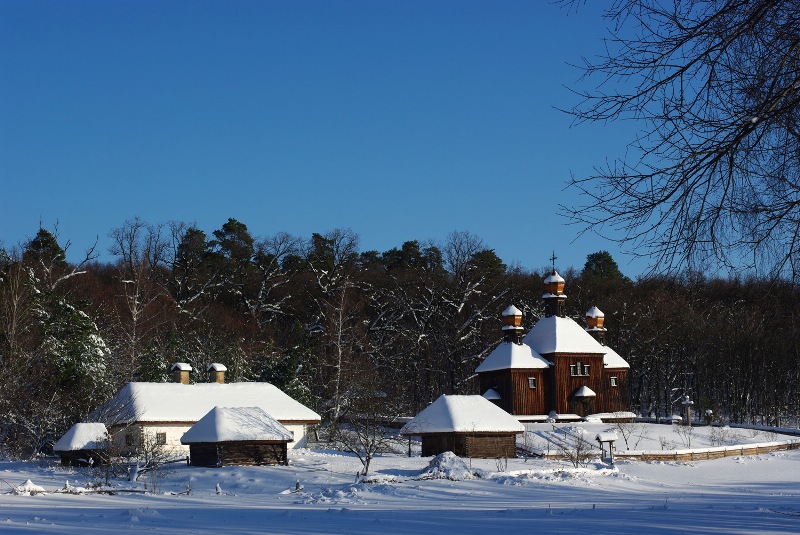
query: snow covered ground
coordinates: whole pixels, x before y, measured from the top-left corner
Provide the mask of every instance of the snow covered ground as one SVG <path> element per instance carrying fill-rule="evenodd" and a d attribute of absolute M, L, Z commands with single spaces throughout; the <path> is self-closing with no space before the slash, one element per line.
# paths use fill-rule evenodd
<path fill-rule="evenodd" d="M 577 469 L 562 461 L 535 459 L 483 460 L 446 459 L 435 475 L 429 468 L 430 459 L 390 453 L 374 459 L 371 483 L 353 483 L 361 464 L 354 456 L 326 450 L 291 451 L 289 467 L 254 467 L 196 468 L 176 463 L 159 483 L 158 493 L 79 494 L 55 493 L 16 495 L 7 491 L 28 481 L 47 490 L 84 486 L 96 480 L 90 469 L 64 469 L 48 462 L 0 462 L 0 533 L 108 534 L 113 532 L 190 533 L 394 534 L 487 533 L 800 533 L 800 450 L 689 463 L 621 461 L 612 467 L 596 462 Z M 660 449 L 660 437 L 680 442 L 668 425 L 648 427 L 649 449 Z M 785 438 L 750 436 L 752 432 L 739 430 L 744 438 L 753 442 Z M 592 424 L 586 431 L 609 429 L 608 425 Z M 298 480 L 303 489 L 292 493 Z M 697 429 L 698 448 L 704 446 Z M 129 483 L 114 480 L 119 487 Z"/>

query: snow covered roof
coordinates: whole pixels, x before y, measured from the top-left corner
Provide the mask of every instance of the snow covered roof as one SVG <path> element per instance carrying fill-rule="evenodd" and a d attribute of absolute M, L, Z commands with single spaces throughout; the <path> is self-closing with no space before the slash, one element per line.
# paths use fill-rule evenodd
<path fill-rule="evenodd" d="M 180 443 L 185 444 L 208 442 L 257 441 L 292 441 L 292 433 L 274 418 L 258 407 L 214 407 L 183 435 Z"/>
<path fill-rule="evenodd" d="M 504 341 L 497 346 L 475 370 L 478 373 L 498 370 L 513 369 L 535 369 L 548 368 L 550 363 L 533 350 L 528 344 L 517 344 L 512 342 Z"/>
<path fill-rule="evenodd" d="M 504 310 L 501 314 L 503 316 L 521 316 L 522 312 L 516 307 L 512 304 Z"/>
<path fill-rule="evenodd" d="M 539 320 L 525 337 L 523 341 L 541 355 L 552 353 L 591 353 L 599 354 L 606 353 L 607 349 L 596 340 L 572 319 L 556 316 L 549 316 Z"/>
<path fill-rule="evenodd" d="M 273 385 L 265 382 L 219 383 L 200 383 L 194 384 L 133 382 L 125 386 L 108 402 L 95 412 L 95 418 L 114 422 L 197 422 L 215 406 L 232 407 L 259 407 L 282 423 L 293 422 L 319 423 L 320 416 Z"/>
<path fill-rule="evenodd" d="M 227 371 L 227 367 L 220 363 L 212 363 L 207 366 L 207 371 L 223 371 L 221 372 Z"/>
<path fill-rule="evenodd" d="M 54 452 L 85 450 L 94 450 L 104 448 L 107 435 L 107 431 L 104 423 L 75 423 L 56 443 L 53 448 Z"/>
<path fill-rule="evenodd" d="M 565 282 L 565 281 L 558 273 L 558 272 L 554 270 L 552 274 L 551 274 L 543 280 L 545 284 L 549 283 L 558 282 Z"/>
<path fill-rule="evenodd" d="M 524 426 L 515 418 L 480 395 L 442 395 L 435 401 L 416 416 L 401 429 L 400 433 L 406 435 L 418 435 L 434 433 L 467 432 L 507 432 L 520 433 L 524 432 Z"/>
<path fill-rule="evenodd" d="M 586 313 L 587 318 L 588 317 L 596 318 L 603 317 L 604 319 L 604 314 L 598 307 L 594 306 L 592 306 Z"/>
<path fill-rule="evenodd" d="M 604 368 L 630 368 L 629 363 L 615 351 L 611 348 L 607 346 L 603 346 L 606 352 L 604 356 Z"/>
<path fill-rule="evenodd" d="M 610 431 L 606 431 L 602 432 L 598 432 L 596 436 L 596 440 L 600 442 L 612 442 L 618 440 L 618 436 L 617 433 Z"/>
<path fill-rule="evenodd" d="M 588 387 L 584 385 L 578 388 L 574 393 L 574 397 L 595 397 L 596 393 Z"/>
<path fill-rule="evenodd" d="M 193 370 L 191 366 L 187 363 L 180 362 L 176 362 L 171 366 L 170 371 L 180 370 L 181 371 L 191 371 Z"/>
<path fill-rule="evenodd" d="M 490 400 L 499 400 L 502 398 L 501 397 L 497 391 L 491 388 L 488 388 L 482 395 L 485 399 Z"/>

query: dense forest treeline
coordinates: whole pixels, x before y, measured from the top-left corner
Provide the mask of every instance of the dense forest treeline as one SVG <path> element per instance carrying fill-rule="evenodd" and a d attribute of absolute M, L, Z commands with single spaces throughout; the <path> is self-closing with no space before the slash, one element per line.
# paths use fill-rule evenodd
<path fill-rule="evenodd" d="M 170 363 L 187 362 L 194 368 L 193 379 L 202 382 L 209 362 L 225 363 L 229 381 L 270 381 L 309 405 L 334 426 L 346 413 L 351 400 L 365 392 L 385 392 L 385 402 L 412 416 L 443 393 L 478 393 L 474 369 L 501 339 L 499 312 L 512 303 L 522 310 L 528 328 L 543 314 L 541 273 L 507 267 L 477 236 L 455 231 L 441 244 L 410 241 L 388 251 L 360 251 L 357 234 L 339 229 L 305 239 L 282 233 L 264 237 L 252 236 L 244 224 L 232 218 L 210 234 L 181 222 L 155 226 L 136 218 L 111 231 L 113 263 L 96 263 L 91 250 L 81 262 L 69 263 L 59 237 L 42 228 L 29 243 L 0 249 L 0 362 L 5 377 L 0 385 L 0 439 L 7 453 L 23 454 L 44 450 L 73 423 L 87 418 L 91 411 L 128 381 L 167 381 Z M 797 414 L 800 379 L 800 294 L 795 286 L 782 281 L 709 279 L 700 274 L 632 281 L 621 274 L 609 253 L 602 251 L 589 254 L 583 268 L 560 270 L 567 281 L 567 312 L 582 324 L 585 311 L 595 304 L 606 313 L 609 344 L 630 362 L 633 411 L 662 416 L 678 409 L 677 400 L 687 393 L 703 408 L 737 421 L 764 420 L 771 423 Z"/>

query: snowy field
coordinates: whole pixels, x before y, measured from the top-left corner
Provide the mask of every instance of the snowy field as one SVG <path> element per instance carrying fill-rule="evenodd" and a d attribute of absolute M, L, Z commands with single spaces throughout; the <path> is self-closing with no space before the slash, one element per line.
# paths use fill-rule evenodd
<path fill-rule="evenodd" d="M 436 474 L 427 469 L 432 458 L 407 457 L 399 453 L 382 455 L 373 462 L 371 483 L 353 483 L 361 464 L 355 457 L 330 450 L 302 450 L 291 452 L 289 467 L 230 467 L 211 469 L 175 464 L 159 483 L 157 493 L 79 494 L 52 492 L 29 495 L 11 494 L 10 489 L 28 481 L 47 490 L 81 487 L 97 480 L 90 469 L 63 469 L 51 463 L 0 461 L 0 533 L 62 533 L 66 534 L 167 533 L 415 534 L 558 533 L 800 533 L 800 450 L 688 463 L 621 461 L 613 467 L 597 462 L 575 469 L 569 462 L 537 459 L 482 460 L 449 459 Z M 646 426 L 647 449 L 660 449 L 661 437 L 679 444 L 681 440 L 668 425 Z M 753 442 L 784 439 L 779 435 L 759 436 L 749 430 L 735 430 L 742 441 Z M 700 427 L 695 432 L 696 448 L 705 446 Z M 590 434 L 610 427 L 596 424 L 586 426 Z M 132 485 L 123 480 L 114 480 L 118 488 Z M 292 493 L 298 479 L 303 489 Z M 134 488 L 144 488 L 141 480 Z"/>

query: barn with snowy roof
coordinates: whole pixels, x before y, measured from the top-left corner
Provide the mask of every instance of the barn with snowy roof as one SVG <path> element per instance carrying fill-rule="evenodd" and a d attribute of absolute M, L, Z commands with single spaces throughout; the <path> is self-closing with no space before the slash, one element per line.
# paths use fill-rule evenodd
<path fill-rule="evenodd" d="M 232 465 L 287 465 L 287 445 L 292 439 L 292 433 L 273 417 L 258 407 L 215 407 L 204 416 L 182 436 L 181 443 L 190 447 L 190 463 L 195 466 L 218 467 Z"/>
<path fill-rule="evenodd" d="M 523 337 L 522 313 L 512 305 L 503 311 L 503 340 L 476 369 L 482 394 L 498 406 L 522 421 L 540 421 L 550 418 L 562 420 L 579 419 L 595 414 L 605 419 L 631 418 L 628 390 L 629 364 L 618 354 L 605 344 L 604 314 L 595 306 L 586 313 L 587 326 L 583 327 L 565 314 L 565 280 L 554 270 L 544 281 L 545 291 L 543 295 L 545 314 Z"/>
<path fill-rule="evenodd" d="M 114 445 L 121 450 L 135 450 L 146 440 L 152 440 L 166 449 L 178 453 L 188 452 L 189 446 L 181 443 L 181 439 L 187 431 L 215 407 L 257 407 L 282 424 L 292 436 L 288 444 L 289 449 L 305 447 L 307 426 L 319 424 L 321 419 L 319 415 L 272 384 L 264 382 L 242 382 L 226 383 L 224 378 L 225 366 L 214 363 L 207 367 L 207 381 L 190 384 L 189 377 L 192 367 L 184 363 L 177 363 L 172 366 L 173 382 L 167 383 L 133 382 L 126 385 L 92 415 L 93 420 L 106 422 L 114 438 Z"/>
<path fill-rule="evenodd" d="M 442 395 L 399 430 L 401 435 L 422 437 L 422 456 L 431 456 L 450 451 L 461 457 L 500 458 L 516 456 L 516 435 L 524 433 L 524 427 L 519 421 L 480 395 Z"/>
<path fill-rule="evenodd" d="M 55 444 L 53 448 L 54 452 L 59 454 L 63 466 L 87 466 L 103 464 L 107 460 L 108 435 L 105 425 L 101 423 L 89 422 L 81 422 L 73 425 Z"/>

